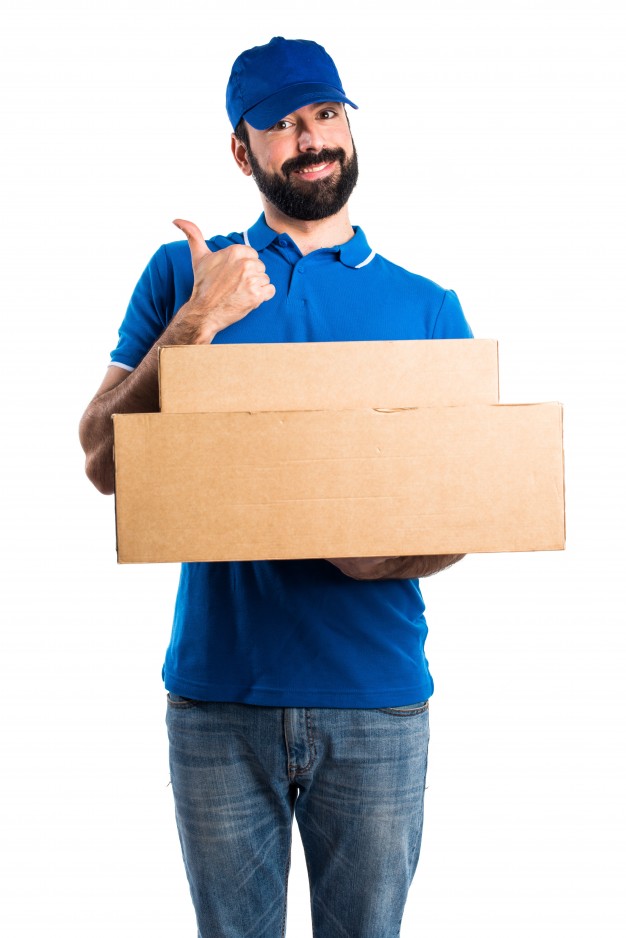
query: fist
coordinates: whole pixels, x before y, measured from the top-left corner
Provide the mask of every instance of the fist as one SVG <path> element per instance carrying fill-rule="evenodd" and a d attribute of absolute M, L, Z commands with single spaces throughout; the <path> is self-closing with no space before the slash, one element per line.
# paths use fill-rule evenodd
<path fill-rule="evenodd" d="M 177 219 L 173 222 L 188 238 L 194 277 L 194 287 L 188 304 L 184 308 L 186 317 L 193 317 L 197 322 L 197 343 L 210 342 L 214 335 L 245 316 L 275 295 L 275 289 L 265 271 L 265 267 L 255 250 L 245 245 L 233 245 L 214 253 L 210 251 L 199 228 L 193 222 Z"/>

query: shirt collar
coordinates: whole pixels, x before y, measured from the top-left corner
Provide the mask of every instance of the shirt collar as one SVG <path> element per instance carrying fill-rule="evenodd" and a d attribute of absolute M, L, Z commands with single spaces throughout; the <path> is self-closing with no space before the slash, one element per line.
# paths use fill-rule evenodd
<path fill-rule="evenodd" d="M 271 243 L 280 236 L 279 233 L 270 228 L 266 223 L 264 213 L 262 213 L 256 223 L 247 230 L 244 234 L 244 241 L 258 252 L 262 251 Z"/>
<path fill-rule="evenodd" d="M 360 227 L 356 226 L 354 229 L 354 237 L 343 244 L 339 246 L 339 256 L 343 264 L 354 269 L 363 267 L 367 264 L 374 258 L 375 254 L 370 247 L 364 233 Z"/>
<path fill-rule="evenodd" d="M 365 266 L 374 258 L 375 254 L 370 247 L 364 233 L 358 225 L 354 230 L 354 237 L 333 249 L 337 252 L 341 261 L 344 265 L 355 269 Z M 258 220 L 244 235 L 244 241 L 259 252 L 268 247 L 276 239 L 281 235 L 269 227 L 266 222 L 263 212 Z"/>

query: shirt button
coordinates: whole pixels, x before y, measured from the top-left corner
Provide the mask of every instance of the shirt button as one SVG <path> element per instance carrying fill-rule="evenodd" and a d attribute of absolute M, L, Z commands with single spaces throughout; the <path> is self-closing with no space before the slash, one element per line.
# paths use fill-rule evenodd
<path fill-rule="evenodd" d="M 287 245 L 287 241 L 283 238 L 282 238 L 278 240 L 278 242 L 279 246 L 284 247 L 288 246 Z"/>
<path fill-rule="evenodd" d="M 304 267 L 302 266 L 298 266 L 297 268 L 297 272 L 302 274 L 303 272 L 304 274 Z"/>

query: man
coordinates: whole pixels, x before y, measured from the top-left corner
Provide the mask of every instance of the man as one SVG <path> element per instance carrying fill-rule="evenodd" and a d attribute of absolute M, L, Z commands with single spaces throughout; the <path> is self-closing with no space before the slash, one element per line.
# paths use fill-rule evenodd
<path fill-rule="evenodd" d="M 398 935 L 405 902 L 419 854 L 428 740 L 428 701 L 433 689 L 424 650 L 426 627 L 417 577 L 435 573 L 461 558 L 453 557 L 373 558 L 182 565 L 171 640 L 162 673 L 167 691 L 171 773 L 181 844 L 201 938 L 251 935 L 255 938 L 276 938 L 284 933 L 292 819 L 297 817 L 308 866 L 315 938 L 390 938 Z M 80 423 L 88 475 L 102 493 L 114 491 L 111 414 L 158 410 L 157 347 L 170 344 L 454 338 L 472 337 L 455 294 L 378 256 L 348 217 L 348 200 L 358 177 L 357 158 L 345 110 L 348 100 L 331 57 L 315 42 L 278 38 L 240 54 L 233 67 L 226 95 L 234 159 L 245 176 L 254 176 L 264 213 L 248 231 L 206 241 L 193 222 L 175 221 L 188 239 L 162 246 L 150 261 L 133 294 L 106 377 Z"/>

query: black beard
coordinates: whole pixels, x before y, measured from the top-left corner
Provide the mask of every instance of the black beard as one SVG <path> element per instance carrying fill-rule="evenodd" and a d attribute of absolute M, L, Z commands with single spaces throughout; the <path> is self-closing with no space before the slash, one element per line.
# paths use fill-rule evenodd
<path fill-rule="evenodd" d="M 352 157 L 347 158 L 344 150 L 340 148 L 332 150 L 325 148 L 316 153 L 308 152 L 285 162 L 281 168 L 281 174 L 265 172 L 260 166 L 249 145 L 247 151 L 248 159 L 259 191 L 281 212 L 288 217 L 305 221 L 315 221 L 329 217 L 339 212 L 347 202 L 357 182 L 358 174 L 358 163 L 355 149 Z M 337 160 L 340 168 L 338 177 L 336 173 L 314 182 L 301 183 L 293 182 L 290 173 L 317 164 L 325 163 Z"/>

